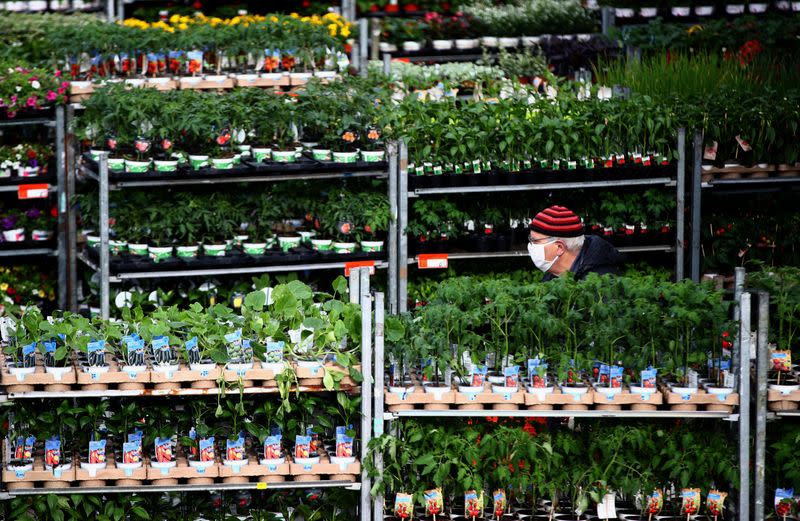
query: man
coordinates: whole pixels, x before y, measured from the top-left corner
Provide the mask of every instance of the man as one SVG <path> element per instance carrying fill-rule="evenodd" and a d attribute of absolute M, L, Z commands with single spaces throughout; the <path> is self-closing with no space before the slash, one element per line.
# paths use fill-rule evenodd
<path fill-rule="evenodd" d="M 618 274 L 617 264 L 621 261 L 621 254 L 609 243 L 600 237 L 592 235 L 585 236 L 583 224 L 577 215 L 565 207 L 559 206 L 552 206 L 536 214 L 530 225 L 528 251 L 535 266 L 545 273 L 544 281 L 550 280 L 567 272 L 572 272 L 577 280 L 583 279 L 588 273 L 609 274 Z"/>

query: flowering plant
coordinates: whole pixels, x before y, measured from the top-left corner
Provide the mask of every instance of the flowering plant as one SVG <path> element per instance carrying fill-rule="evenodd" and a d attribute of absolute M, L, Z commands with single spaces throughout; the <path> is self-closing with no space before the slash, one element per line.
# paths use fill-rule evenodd
<path fill-rule="evenodd" d="M 49 210 L 38 208 L 40 207 L 33 207 L 25 211 L 25 216 L 29 225 L 31 230 L 49 230 L 53 228 L 55 224 L 54 219 L 57 215 L 57 209 L 54 207 Z"/>
<path fill-rule="evenodd" d="M 15 117 L 18 111 L 24 109 L 39 109 L 55 104 L 66 104 L 69 88 L 69 83 L 61 80 L 61 71 L 54 72 L 36 68 L 28 69 L 21 66 L 0 66 L 0 109 L 4 110 L 7 117 L 11 118 Z"/>

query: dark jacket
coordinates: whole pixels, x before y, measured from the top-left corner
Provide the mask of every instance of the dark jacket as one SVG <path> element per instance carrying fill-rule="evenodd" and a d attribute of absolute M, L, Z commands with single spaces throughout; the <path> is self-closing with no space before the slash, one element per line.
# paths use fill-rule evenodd
<path fill-rule="evenodd" d="M 608 242 L 598 236 L 592 235 L 586 235 L 583 246 L 569 271 L 573 272 L 575 280 L 581 280 L 585 278 L 588 273 L 597 273 L 601 275 L 610 274 L 618 275 L 619 271 L 617 265 L 622 261 L 622 254 Z M 548 271 L 543 278 L 544 281 L 552 280 L 556 276 Z"/>

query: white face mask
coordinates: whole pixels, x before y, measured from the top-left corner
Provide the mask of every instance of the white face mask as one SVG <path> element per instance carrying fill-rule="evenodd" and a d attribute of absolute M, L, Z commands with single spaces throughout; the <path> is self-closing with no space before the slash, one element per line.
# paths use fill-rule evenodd
<path fill-rule="evenodd" d="M 553 260 L 549 261 L 546 260 L 545 251 L 545 246 L 552 243 L 556 240 L 554 239 L 545 243 L 537 244 L 529 242 L 528 245 L 528 250 L 531 259 L 536 267 L 545 273 L 549 271 L 560 255 L 556 255 Z"/>

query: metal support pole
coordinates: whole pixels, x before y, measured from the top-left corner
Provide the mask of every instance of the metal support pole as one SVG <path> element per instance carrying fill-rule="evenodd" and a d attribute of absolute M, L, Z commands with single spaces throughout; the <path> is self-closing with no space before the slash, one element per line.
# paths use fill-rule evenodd
<path fill-rule="evenodd" d="M 374 365 L 375 382 L 374 389 L 374 406 L 373 435 L 377 437 L 382 435 L 384 430 L 384 422 L 383 418 L 384 406 L 384 318 L 385 314 L 384 305 L 384 295 L 381 291 L 375 294 L 375 324 Z M 383 506 L 384 500 L 382 492 L 373 499 L 373 521 L 383 521 Z M 374 465 L 379 474 L 383 474 L 383 454 L 378 451 L 375 455 Z"/>
<path fill-rule="evenodd" d="M 350 270 L 349 283 L 349 299 L 350 303 L 360 303 L 360 295 L 361 293 L 359 289 L 360 285 L 360 272 L 361 268 L 355 268 Z"/>
<path fill-rule="evenodd" d="M 381 24 L 381 20 L 377 18 L 370 19 L 370 51 L 369 55 L 371 60 L 380 60 L 379 51 L 380 46 Z"/>
<path fill-rule="evenodd" d="M 741 297 L 743 293 L 746 275 L 746 270 L 742 267 L 736 267 L 734 276 L 735 280 L 734 285 L 734 317 L 737 318 L 740 316 L 740 311 Z M 732 368 L 733 374 L 738 374 L 739 370 L 739 356 L 732 356 Z M 737 334 L 734 343 L 734 352 L 738 354 L 741 344 L 741 337 Z"/>
<path fill-rule="evenodd" d="M 700 237 L 701 215 L 701 181 L 702 159 L 702 134 L 697 130 L 694 135 L 693 144 L 693 154 L 692 197 L 691 232 L 691 268 L 690 272 L 691 280 L 695 282 L 699 282 L 700 274 Z"/>
<path fill-rule="evenodd" d="M 391 55 L 390 53 L 386 53 L 384 54 L 383 55 L 383 71 L 386 76 L 391 76 Z"/>
<path fill-rule="evenodd" d="M 371 438 L 372 428 L 372 335 L 373 331 L 372 324 L 372 301 L 369 285 L 369 268 L 363 268 L 355 274 L 351 273 L 351 277 L 360 276 L 360 299 L 362 310 L 362 340 L 361 344 L 363 381 L 361 387 L 361 451 L 362 473 L 360 496 L 360 521 L 371 521 L 371 481 L 364 465 L 368 457 L 368 445 Z"/>
<path fill-rule="evenodd" d="M 675 269 L 676 281 L 680 281 L 684 279 L 685 256 L 685 178 L 686 156 L 686 129 L 681 127 L 678 131 L 677 145 L 679 154 L 677 168 L 676 191 L 677 202 L 676 225 L 676 259 Z"/>
<path fill-rule="evenodd" d="M 357 41 L 356 43 L 352 45 L 351 52 L 351 56 L 350 58 L 351 62 L 351 66 L 353 70 L 360 71 L 360 47 Z"/>
<path fill-rule="evenodd" d="M 114 21 L 115 18 L 114 15 L 115 0 L 105 0 L 105 7 L 106 21 L 110 23 Z"/>
<path fill-rule="evenodd" d="M 108 157 L 107 153 L 101 153 L 99 160 L 99 174 L 100 178 L 99 195 L 100 257 L 100 301 L 101 315 L 104 320 L 108 320 L 110 314 L 109 249 L 109 196 L 108 173 Z"/>
<path fill-rule="evenodd" d="M 613 7 L 603 7 L 601 11 L 601 20 L 602 34 L 608 35 L 610 28 L 614 26 L 615 20 L 615 15 Z"/>
<path fill-rule="evenodd" d="M 767 383 L 769 348 L 768 343 L 769 321 L 769 293 L 761 290 L 758 294 L 758 321 L 756 371 L 756 393 L 755 397 L 756 419 L 755 425 L 756 433 L 755 437 L 754 484 L 754 521 L 763 521 L 765 509 L 765 465 L 767 398 Z"/>
<path fill-rule="evenodd" d="M 398 143 L 393 141 L 387 144 L 388 149 L 387 153 L 389 165 L 388 190 L 391 217 L 389 225 L 388 236 L 388 296 L 389 310 L 390 314 L 397 314 L 398 268 L 398 201 L 397 197 L 398 185 L 397 173 L 398 171 Z"/>
<path fill-rule="evenodd" d="M 123 0 L 116 0 L 115 19 L 115 21 L 120 21 L 124 19 L 124 5 Z"/>
<path fill-rule="evenodd" d="M 400 143 L 398 177 L 398 250 L 398 276 L 397 309 L 400 314 L 407 310 L 408 290 L 408 238 L 406 230 L 408 225 L 408 180 L 407 176 L 408 162 L 408 154 L 406 142 L 402 141 Z"/>
<path fill-rule="evenodd" d="M 74 134 L 69 133 L 68 144 L 65 148 L 66 155 L 66 181 L 67 225 L 66 239 L 67 243 L 68 281 L 67 289 L 68 301 L 67 309 L 76 313 L 78 309 L 77 298 L 78 291 L 77 284 L 77 227 L 76 212 L 71 203 L 72 197 L 75 193 L 76 159 L 78 154 L 77 145 Z M 67 127 L 74 117 L 74 109 L 70 104 L 67 109 L 66 123 Z"/>
<path fill-rule="evenodd" d="M 369 31 L 369 19 L 365 18 L 361 18 L 358 22 L 359 26 L 359 45 L 360 49 L 359 54 L 360 60 L 358 69 L 361 76 L 366 77 L 368 68 L 369 58 L 369 42 L 370 38 Z"/>
<path fill-rule="evenodd" d="M 68 284 L 68 272 L 67 243 L 68 239 L 67 216 L 66 156 L 65 121 L 65 110 L 64 106 L 57 106 L 56 111 L 56 127 L 55 131 L 56 149 L 57 200 L 57 248 L 58 280 L 58 308 L 64 310 L 67 306 Z"/>
<path fill-rule="evenodd" d="M 740 348 L 736 355 L 738 356 L 740 365 L 738 374 L 739 382 L 739 398 L 740 402 L 739 419 L 739 476 L 738 519 L 750 519 L 750 463 L 749 459 L 750 433 L 750 339 L 751 321 L 750 317 L 751 303 L 751 295 L 744 291 L 741 295 L 739 325 Z"/>

